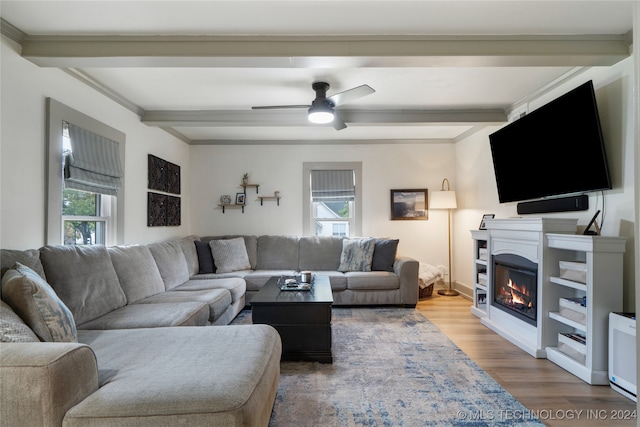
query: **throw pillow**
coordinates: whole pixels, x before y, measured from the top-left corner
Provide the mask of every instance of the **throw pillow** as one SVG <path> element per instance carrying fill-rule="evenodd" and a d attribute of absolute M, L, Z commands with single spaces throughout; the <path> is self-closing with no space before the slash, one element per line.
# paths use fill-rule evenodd
<path fill-rule="evenodd" d="M 371 267 L 374 249 L 375 249 L 375 238 L 362 238 L 360 239 L 346 239 L 342 241 L 343 245 L 340 263 L 338 270 L 342 272 L 353 271 L 371 271 Z"/>
<path fill-rule="evenodd" d="M 11 308 L 8 304 L 0 300 L 0 342 L 39 342 L 38 338 L 34 333 L 24 322 Z"/>
<path fill-rule="evenodd" d="M 241 237 L 238 238 L 217 240 L 212 240 L 209 242 L 217 273 L 225 273 L 251 269 L 244 239 Z"/>
<path fill-rule="evenodd" d="M 398 239 L 377 239 L 375 243 L 371 271 L 385 271 L 394 272 L 393 268 L 397 252 L 397 248 L 399 241 Z"/>
<path fill-rule="evenodd" d="M 216 271 L 214 260 L 212 256 L 211 248 L 208 242 L 198 240 L 194 240 L 195 245 L 199 267 L 199 274 L 215 273 Z"/>
<path fill-rule="evenodd" d="M 77 342 L 77 331 L 72 313 L 58 297 L 52 287 L 34 271 L 17 262 L 13 268 L 7 271 L 2 280 L 2 297 L 25 322 L 42 341 L 67 342 Z"/>

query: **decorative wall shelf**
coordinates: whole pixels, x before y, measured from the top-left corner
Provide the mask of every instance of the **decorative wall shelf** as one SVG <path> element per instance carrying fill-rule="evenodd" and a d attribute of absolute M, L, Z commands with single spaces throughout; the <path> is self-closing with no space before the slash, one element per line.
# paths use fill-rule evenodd
<path fill-rule="evenodd" d="M 279 202 L 281 197 L 277 196 L 259 196 L 258 199 L 260 202 L 261 206 L 262 206 L 264 201 L 276 201 L 276 202 L 279 207 Z"/>
<path fill-rule="evenodd" d="M 251 184 L 247 183 L 247 184 L 242 183 L 241 186 L 242 187 L 244 188 L 244 192 L 246 193 L 246 188 L 251 187 L 255 187 L 256 191 L 256 194 L 258 194 L 259 190 L 259 185 L 261 184 Z"/>
<path fill-rule="evenodd" d="M 225 212 L 225 208 L 235 209 L 239 208 L 243 211 L 241 212 L 244 213 L 244 207 L 247 205 L 241 204 L 218 204 L 219 207 L 221 207 L 223 215 Z"/>

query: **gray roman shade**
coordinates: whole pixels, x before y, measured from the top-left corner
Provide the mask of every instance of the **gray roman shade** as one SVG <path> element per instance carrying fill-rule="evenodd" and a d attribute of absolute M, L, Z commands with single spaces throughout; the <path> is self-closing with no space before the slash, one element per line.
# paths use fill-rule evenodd
<path fill-rule="evenodd" d="M 311 170 L 311 194 L 313 202 L 318 202 L 334 200 L 355 201 L 355 175 L 353 170 Z"/>
<path fill-rule="evenodd" d="M 78 190 L 110 195 L 116 195 L 121 186 L 121 179 L 123 175 L 119 151 L 119 146 L 118 142 L 106 138 L 69 123 L 68 125 L 70 141 L 72 150 L 65 158 L 65 187 Z"/>

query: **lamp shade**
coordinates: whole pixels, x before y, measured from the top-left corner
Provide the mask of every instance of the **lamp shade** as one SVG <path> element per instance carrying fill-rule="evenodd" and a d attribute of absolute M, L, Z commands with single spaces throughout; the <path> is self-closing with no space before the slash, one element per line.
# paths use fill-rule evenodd
<path fill-rule="evenodd" d="M 430 209 L 456 209 L 457 207 L 455 191 L 447 190 L 449 191 L 436 191 L 432 192 L 430 197 L 429 204 Z"/>

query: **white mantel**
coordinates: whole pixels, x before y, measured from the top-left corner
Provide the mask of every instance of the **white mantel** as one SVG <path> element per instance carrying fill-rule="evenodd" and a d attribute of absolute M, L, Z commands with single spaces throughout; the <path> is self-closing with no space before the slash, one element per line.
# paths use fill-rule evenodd
<path fill-rule="evenodd" d="M 552 264 L 556 265 L 558 261 L 552 252 L 548 251 L 545 239 L 546 233 L 575 234 L 577 229 L 577 219 L 539 218 L 510 218 L 486 220 L 487 234 L 487 248 L 489 256 L 487 263 L 487 271 L 489 288 L 487 294 L 487 316 L 480 320 L 483 324 L 536 358 L 546 358 L 546 347 L 556 340 L 555 334 L 545 334 L 546 323 L 551 321 L 543 310 L 546 305 L 543 282 L 551 275 L 549 271 Z M 537 326 L 531 325 L 503 311 L 492 306 L 490 302 L 493 298 L 493 285 L 492 256 L 507 253 L 518 255 L 538 264 L 537 291 Z"/>

